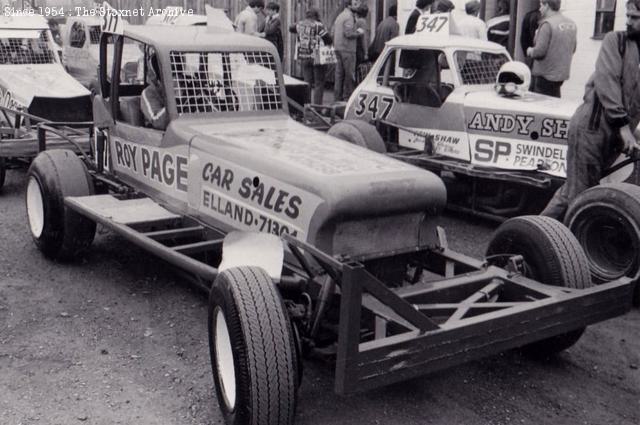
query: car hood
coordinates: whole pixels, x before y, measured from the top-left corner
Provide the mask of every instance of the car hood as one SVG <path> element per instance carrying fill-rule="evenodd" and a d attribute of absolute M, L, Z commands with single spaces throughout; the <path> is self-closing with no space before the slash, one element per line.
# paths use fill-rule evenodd
<path fill-rule="evenodd" d="M 437 214 L 444 205 L 446 194 L 441 180 L 432 173 L 386 156 L 346 142 L 307 127 L 284 116 L 265 120 L 236 120 L 212 123 L 192 122 L 177 120 L 172 123 L 173 131 L 189 133 L 177 136 L 179 140 L 191 136 L 191 157 L 198 156 L 198 150 L 213 157 L 224 158 L 259 175 L 270 176 L 315 194 L 343 214 L 372 215 L 405 211 L 422 211 Z"/>
<path fill-rule="evenodd" d="M 0 66 L 0 88 L 2 96 L 1 105 L 11 107 L 21 106 L 28 107 L 35 97 L 62 99 L 68 99 L 85 96 L 89 96 L 89 91 L 64 71 L 58 63 L 49 65 L 12 65 Z"/>

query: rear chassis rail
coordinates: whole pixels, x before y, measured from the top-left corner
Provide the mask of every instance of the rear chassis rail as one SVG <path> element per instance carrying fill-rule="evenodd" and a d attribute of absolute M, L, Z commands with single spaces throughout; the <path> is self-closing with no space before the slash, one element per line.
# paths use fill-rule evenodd
<path fill-rule="evenodd" d="M 28 113 L 24 111 L 0 106 L 0 157 L 16 159 L 15 163 L 20 162 L 19 159 L 33 158 L 40 152 L 46 149 L 68 149 L 86 158 L 90 148 L 93 122 L 54 122 Z M 47 132 L 52 134 L 47 136 Z"/>
<path fill-rule="evenodd" d="M 625 313 L 630 310 L 634 284 L 629 277 L 591 288 L 579 290 L 548 286 L 526 278 L 519 273 L 515 256 L 506 270 L 452 251 L 448 248 L 443 229 L 437 228 L 437 243 L 401 253 L 387 253 L 389 259 L 408 262 L 411 276 L 401 285 L 381 281 L 367 269 L 367 262 L 375 257 L 350 258 L 329 255 L 304 242 L 289 236 L 283 236 L 285 247 L 285 268 L 279 286 L 286 304 L 292 294 L 316 294 L 313 303 L 309 303 L 309 317 L 292 316 L 304 341 L 313 347 L 320 329 L 334 331 L 336 350 L 335 391 L 344 394 L 370 389 L 429 373 L 584 327 Z M 135 244 L 151 252 L 190 275 L 207 291 L 219 272 L 215 265 L 219 264 L 225 232 L 205 225 L 190 217 L 172 213 L 147 198 L 130 199 L 125 196 L 97 195 L 88 197 L 66 197 L 66 206 L 94 220 Z M 153 220 L 141 221 L 137 218 L 126 219 L 127 202 L 136 202 L 136 208 L 153 207 Z M 118 214 L 102 213 L 97 206 L 109 203 Z M 336 306 L 337 316 L 328 313 L 332 306 Z"/>

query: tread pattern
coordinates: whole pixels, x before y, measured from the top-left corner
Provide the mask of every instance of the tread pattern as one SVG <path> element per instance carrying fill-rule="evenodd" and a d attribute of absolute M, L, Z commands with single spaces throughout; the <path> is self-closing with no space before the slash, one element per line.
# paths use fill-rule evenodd
<path fill-rule="evenodd" d="M 495 233 L 487 251 L 487 255 L 506 253 L 521 253 L 524 246 L 537 251 L 543 257 L 536 259 L 541 262 L 538 266 L 548 268 L 544 271 L 545 279 L 541 279 L 544 284 L 580 289 L 592 286 L 587 258 L 578 241 L 569 230 L 561 223 L 553 218 L 542 216 L 521 216 L 509 220 L 502 224 Z M 535 357 L 546 357 L 567 349 L 576 343 L 584 331 L 584 327 L 532 343 L 522 347 L 524 352 Z"/>
<path fill-rule="evenodd" d="M 249 390 L 248 397 L 250 401 L 249 412 L 250 423 L 254 425 L 289 425 L 293 423 L 295 412 L 296 386 L 297 380 L 291 330 L 288 317 L 285 313 L 284 306 L 276 287 L 269 276 L 262 269 L 254 267 L 239 267 L 222 272 L 218 279 L 223 279 L 233 296 L 236 311 L 240 320 L 242 334 L 245 342 L 244 347 L 247 361 Z"/>
<path fill-rule="evenodd" d="M 514 243 L 523 235 L 535 236 L 543 235 L 545 242 L 549 245 L 544 254 L 549 259 L 547 263 L 552 270 L 552 275 L 559 280 L 552 282 L 542 282 L 547 284 L 559 286 L 560 285 L 571 288 L 582 289 L 592 286 L 589 272 L 588 261 L 578 241 L 564 225 L 555 219 L 544 216 L 522 216 L 508 220 L 499 228 L 494 237 L 496 244 L 492 241 L 487 252 L 488 255 L 499 252 L 501 248 L 507 249 L 511 247 L 500 247 L 503 235 Z"/>

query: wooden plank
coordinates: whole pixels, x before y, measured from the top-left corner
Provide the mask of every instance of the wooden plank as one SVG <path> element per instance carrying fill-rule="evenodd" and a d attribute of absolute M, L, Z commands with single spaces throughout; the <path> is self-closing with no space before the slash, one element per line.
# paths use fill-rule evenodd
<path fill-rule="evenodd" d="M 469 320 L 467 324 L 432 332 L 421 335 L 414 331 L 388 338 L 361 344 L 357 367 L 359 371 L 358 382 L 350 386 L 356 392 L 400 381 L 496 353 L 580 328 L 625 313 L 630 309 L 633 287 L 627 283 L 616 282 L 602 291 L 588 291 L 584 294 L 567 296 L 563 301 L 545 300 L 531 302 L 528 309 L 521 309 L 515 314 L 502 311 L 490 314 L 488 319 Z"/>
<path fill-rule="evenodd" d="M 92 195 L 94 196 L 76 197 L 71 198 L 84 209 L 90 211 L 94 214 L 99 215 L 109 220 L 122 224 L 130 225 L 143 224 L 149 222 L 176 221 L 181 219 L 180 215 L 172 213 L 149 198 L 142 198 L 126 200 L 120 200 L 111 195 Z"/>

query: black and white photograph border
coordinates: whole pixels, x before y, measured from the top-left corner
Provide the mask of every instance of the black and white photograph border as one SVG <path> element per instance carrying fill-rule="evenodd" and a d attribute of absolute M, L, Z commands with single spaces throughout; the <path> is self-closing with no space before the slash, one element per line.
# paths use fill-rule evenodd
<path fill-rule="evenodd" d="M 640 34 L 640 0 L 351 0 L 110 0 L 109 5 L 126 23 L 123 29 L 102 21 L 100 4 L 84 0 L 0 0 L 0 50 L 0 425 L 61 424 L 492 424 L 639 424 L 640 416 L 640 295 L 635 285 L 640 264 L 640 172 L 634 132 L 640 112 L 633 100 L 639 76 L 634 34 Z M 601 132 L 620 144 L 595 159 L 601 168 L 580 174 L 577 143 L 598 143 Z M 568 62 L 571 72 L 558 81 L 548 61 Z M 621 73 L 615 86 L 601 89 L 616 68 Z M 478 21 L 482 21 L 484 37 L 471 41 Z M 336 87 L 353 64 L 353 81 Z M 578 116 L 588 107 L 585 126 Z M 101 60 L 116 66 L 100 70 Z"/>

